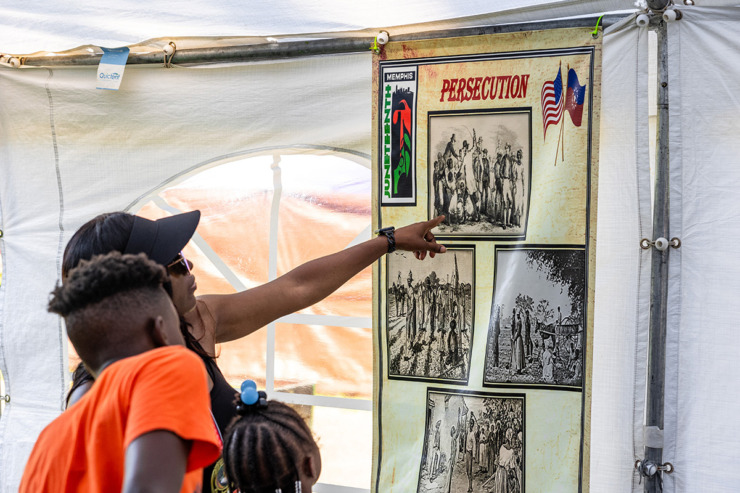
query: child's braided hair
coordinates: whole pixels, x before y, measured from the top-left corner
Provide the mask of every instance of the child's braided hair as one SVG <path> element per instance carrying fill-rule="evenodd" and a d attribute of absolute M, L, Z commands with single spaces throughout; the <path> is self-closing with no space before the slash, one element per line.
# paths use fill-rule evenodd
<path fill-rule="evenodd" d="M 224 437 L 223 455 L 226 474 L 232 491 L 237 490 L 241 493 L 301 493 L 302 489 L 299 472 L 303 460 L 308 454 L 318 450 L 309 427 L 296 411 L 284 403 L 277 401 L 268 401 L 264 392 L 259 392 L 259 396 L 252 405 L 245 404 L 241 397 L 237 397 L 235 405 L 240 416 L 236 417 L 229 427 Z"/>

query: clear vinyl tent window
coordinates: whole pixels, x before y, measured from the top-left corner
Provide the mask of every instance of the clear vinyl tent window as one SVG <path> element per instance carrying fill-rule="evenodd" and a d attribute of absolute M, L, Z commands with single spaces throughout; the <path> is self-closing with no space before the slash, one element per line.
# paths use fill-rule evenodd
<path fill-rule="evenodd" d="M 202 215 L 197 232 L 183 253 L 193 261 L 198 288 L 196 294 L 229 294 L 266 283 L 307 261 L 327 255 L 370 238 L 371 220 L 371 175 L 368 159 L 344 154 L 301 154 L 287 149 L 196 169 L 177 183 L 168 184 L 130 210 L 134 213 L 153 219 L 200 208 Z M 269 397 L 295 405 L 311 426 L 322 452 L 322 474 L 313 491 L 369 491 L 371 474 L 372 432 L 372 268 L 368 267 L 323 301 L 296 313 L 286 316 L 244 338 L 217 346 L 217 362 L 230 384 L 236 388 L 248 377 L 267 390 Z"/>

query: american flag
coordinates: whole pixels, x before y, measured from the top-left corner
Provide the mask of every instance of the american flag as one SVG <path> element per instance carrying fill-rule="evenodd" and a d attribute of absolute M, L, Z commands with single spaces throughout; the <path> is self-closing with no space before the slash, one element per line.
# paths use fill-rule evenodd
<path fill-rule="evenodd" d="M 563 88 L 561 75 L 559 66 L 556 78 L 551 81 L 546 81 L 543 86 L 541 96 L 544 135 L 546 138 L 546 133 L 547 129 L 550 125 L 559 123 L 563 113 L 563 96 L 562 98 Z"/>

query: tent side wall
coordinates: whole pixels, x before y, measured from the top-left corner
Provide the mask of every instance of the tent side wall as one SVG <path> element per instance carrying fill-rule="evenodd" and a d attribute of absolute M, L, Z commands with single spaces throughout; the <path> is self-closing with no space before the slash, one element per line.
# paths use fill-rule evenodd
<path fill-rule="evenodd" d="M 596 268 L 591 438 L 591 463 L 590 486 L 593 492 L 643 491 L 634 470 L 634 458 L 642 456 L 642 429 L 645 387 L 650 286 L 650 252 L 639 248 L 639 238 L 651 237 L 650 168 L 648 118 L 648 33 L 646 29 L 638 29 L 631 18 L 605 32 L 603 55 L 600 156 L 599 161 L 599 191 Z"/>
<path fill-rule="evenodd" d="M 668 316 L 665 411 L 665 449 L 662 460 L 673 463 L 676 472 L 665 476 L 665 491 L 697 491 L 730 492 L 740 489 L 740 422 L 737 418 L 740 407 L 740 367 L 737 363 L 740 346 L 739 318 L 740 265 L 737 252 L 740 241 L 740 147 L 738 117 L 740 113 L 740 42 L 735 34 L 740 24 L 740 13 L 737 9 L 715 8 L 685 9 L 683 20 L 669 25 L 669 38 L 670 156 L 670 236 L 680 238 L 682 246 L 671 253 L 669 271 Z"/>
<path fill-rule="evenodd" d="M 81 224 L 99 213 L 124 209 L 176 175 L 220 159 L 276 148 L 309 146 L 370 155 L 370 80 L 371 54 L 365 54 L 318 57 L 245 65 L 163 69 L 160 65 L 127 67 L 120 91 L 95 90 L 96 67 L 15 70 L 0 68 L 0 91 L 11 104 L 0 105 L 0 208 L 2 216 L 4 270 L 1 291 L 0 364 L 11 400 L 0 419 L 0 491 L 16 492 L 26 459 L 40 430 L 61 411 L 67 374 L 66 335 L 59 319 L 45 312 L 50 292 L 58 280 L 63 249 L 70 236 Z"/>

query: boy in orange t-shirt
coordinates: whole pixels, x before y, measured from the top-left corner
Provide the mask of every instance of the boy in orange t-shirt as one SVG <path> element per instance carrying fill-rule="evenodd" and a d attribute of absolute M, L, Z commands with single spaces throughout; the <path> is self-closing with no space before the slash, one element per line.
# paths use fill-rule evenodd
<path fill-rule="evenodd" d="M 165 289 L 167 278 L 164 268 L 140 255 L 124 255 L 114 252 L 82 263 L 70 273 L 64 284 L 53 291 L 48 310 L 64 317 L 70 340 L 96 381 L 89 392 L 42 431 L 27 462 L 19 492 L 61 492 L 146 491 L 191 493 L 200 490 L 201 468 L 219 458 L 221 443 L 210 410 L 205 367 L 197 356 L 185 348 L 177 313 Z"/>

